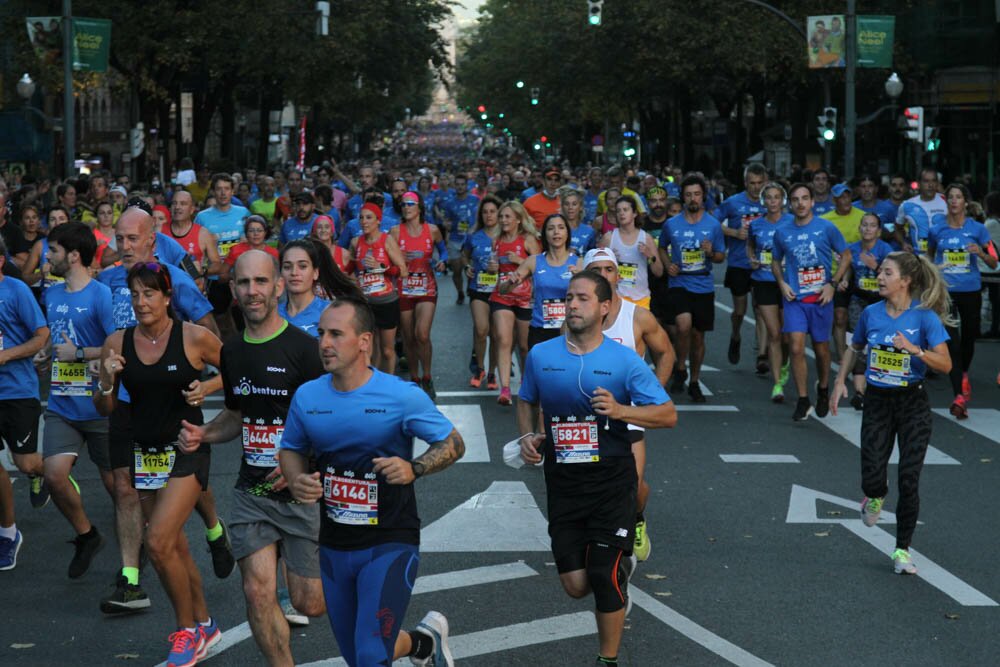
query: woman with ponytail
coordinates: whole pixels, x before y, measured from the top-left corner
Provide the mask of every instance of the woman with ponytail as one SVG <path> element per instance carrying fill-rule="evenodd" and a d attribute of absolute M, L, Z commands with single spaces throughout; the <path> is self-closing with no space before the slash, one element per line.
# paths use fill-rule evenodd
<path fill-rule="evenodd" d="M 877 279 L 879 294 L 884 299 L 864 309 L 853 334 L 852 343 L 846 351 L 830 397 L 830 409 L 836 417 L 838 401 L 848 393 L 844 381 L 854 365 L 856 355 L 868 348 L 865 396 L 861 430 L 861 460 L 862 486 L 865 496 L 861 506 L 861 517 L 866 526 L 874 526 L 878 520 L 888 488 L 888 462 L 897 438 L 899 445 L 898 485 L 899 495 L 895 510 L 897 523 L 896 549 L 892 555 L 895 574 L 916 574 L 909 549 L 919 510 L 918 482 L 931 434 L 932 417 L 924 380 L 927 369 L 946 374 L 953 368 L 945 326 L 952 326 L 947 286 L 938 269 L 923 255 L 894 251 L 881 262 Z"/>

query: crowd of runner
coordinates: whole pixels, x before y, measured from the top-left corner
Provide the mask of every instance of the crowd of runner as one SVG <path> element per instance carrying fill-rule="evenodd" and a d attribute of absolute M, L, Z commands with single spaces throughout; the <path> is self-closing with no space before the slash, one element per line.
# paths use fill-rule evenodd
<path fill-rule="evenodd" d="M 725 263 L 724 284 L 732 298 L 727 359 L 734 367 L 744 362 L 771 381 L 770 400 L 780 404 L 794 390 L 792 420 L 825 417 L 845 397 L 862 414 L 862 519 L 874 526 L 887 493 L 887 464 L 897 435 L 900 446 L 895 572 L 916 572 L 908 550 L 917 521 L 919 476 L 932 427 L 924 381 L 940 373 L 952 386 L 951 415 L 966 420 L 972 393 L 969 377 L 985 292 L 993 307 L 990 334 L 998 330 L 997 283 L 982 280 L 999 269 L 1000 193 L 990 192 L 979 205 L 963 182 L 943 186 L 936 170 L 921 170 L 914 193 L 905 175 L 863 175 L 846 184 L 821 168 L 786 182 L 755 162 L 744 169 L 742 191 L 682 170 L 466 164 L 439 171 L 365 164 L 344 172 L 336 165 L 245 174 L 213 173 L 184 160 L 167 185 L 135 190 L 126 177 L 86 174 L 54 186 L 25 179 L 0 187 L 0 434 L 38 509 L 52 500 L 75 532 L 68 577 L 82 577 L 106 539 L 89 518 L 72 470 L 84 444 L 114 507 L 121 568 L 100 607 L 105 614 L 135 613 L 151 606 L 139 576 L 149 560 L 177 616 L 167 665 L 192 666 L 220 640 L 183 527 L 192 510 L 201 515 L 216 577 L 226 578 L 239 566 L 252 634 L 269 665 L 292 665 L 289 626 L 326 614 L 347 663 L 370 666 L 408 655 L 415 664 L 452 665 L 446 616 L 431 610 L 413 630 L 401 630 L 420 559 L 415 479 L 445 469 L 464 454 L 462 437 L 436 407 L 431 336 L 441 280 L 453 280 L 458 306 L 469 303 L 471 332 L 449 332 L 450 353 L 469 354 L 469 386 L 511 407 L 523 462 L 544 465 L 552 549 L 563 587 L 571 597 L 594 596 L 600 641 L 598 664 L 616 665 L 632 571 L 652 550 L 646 525 L 645 428 L 670 428 L 678 421 L 673 400 L 708 401 L 699 380 L 717 308 L 713 265 Z M 216 454 L 242 458 L 228 520 L 219 518 L 208 472 L 214 445 L 241 442 Z M 13 570 L 25 538 L 16 525 L 10 475 L 0 466 L 0 570 Z M 222 392 L 225 409 L 206 423 L 202 408 L 206 397 Z M 743 321 L 751 308 L 757 324 L 753 342 L 743 341 Z M 814 349 L 816 384 L 808 386 L 807 341 Z M 432 444 L 423 455 L 412 457 L 414 436 Z M 522 376 L 514 397 L 515 354 Z"/>

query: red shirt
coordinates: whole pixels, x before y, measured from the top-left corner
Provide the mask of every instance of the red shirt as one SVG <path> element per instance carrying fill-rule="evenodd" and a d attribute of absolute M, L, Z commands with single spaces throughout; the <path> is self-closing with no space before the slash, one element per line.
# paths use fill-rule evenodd
<path fill-rule="evenodd" d="M 197 265 L 201 266 L 203 259 L 203 252 L 199 242 L 200 231 L 203 227 L 193 222 L 188 232 L 182 236 L 178 236 L 174 234 L 170 223 L 164 223 L 161 229 L 161 233 L 170 237 L 177 241 L 189 255 L 191 255 Z"/>

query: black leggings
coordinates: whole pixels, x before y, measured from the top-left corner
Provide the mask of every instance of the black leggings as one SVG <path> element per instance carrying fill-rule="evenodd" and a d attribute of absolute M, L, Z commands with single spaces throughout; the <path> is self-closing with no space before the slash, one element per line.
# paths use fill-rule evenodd
<path fill-rule="evenodd" d="M 932 430 L 932 416 L 927 394 L 921 383 L 911 389 L 884 389 L 869 385 L 865 395 L 861 432 L 861 456 L 862 490 L 867 498 L 884 498 L 888 492 L 888 464 L 897 436 L 899 441 L 898 489 L 899 497 L 896 508 L 897 531 L 896 548 L 909 548 L 919 512 L 918 482 Z"/>
<path fill-rule="evenodd" d="M 970 368 L 976 339 L 979 335 L 980 331 L 982 296 L 981 291 L 974 292 L 950 292 L 951 301 L 951 314 L 953 318 L 960 319 L 959 327 L 946 327 L 950 338 L 948 345 L 949 352 L 952 359 L 952 369 L 950 373 L 950 378 L 954 395 L 961 394 L 963 374 Z"/>

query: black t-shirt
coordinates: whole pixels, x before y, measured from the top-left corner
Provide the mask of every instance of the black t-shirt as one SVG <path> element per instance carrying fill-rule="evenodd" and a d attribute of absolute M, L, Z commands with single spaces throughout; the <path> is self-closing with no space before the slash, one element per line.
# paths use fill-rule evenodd
<path fill-rule="evenodd" d="M 271 489 L 272 483 L 264 478 L 277 466 L 277 453 L 293 394 L 300 385 L 318 377 L 324 372 L 318 350 L 316 339 L 286 322 L 278 334 L 264 341 L 247 341 L 242 333 L 232 337 L 223 346 L 221 356 L 221 373 L 224 385 L 226 407 L 242 414 L 242 460 L 235 488 L 254 495 L 289 502 L 293 500 L 287 489 L 276 493 Z"/>

